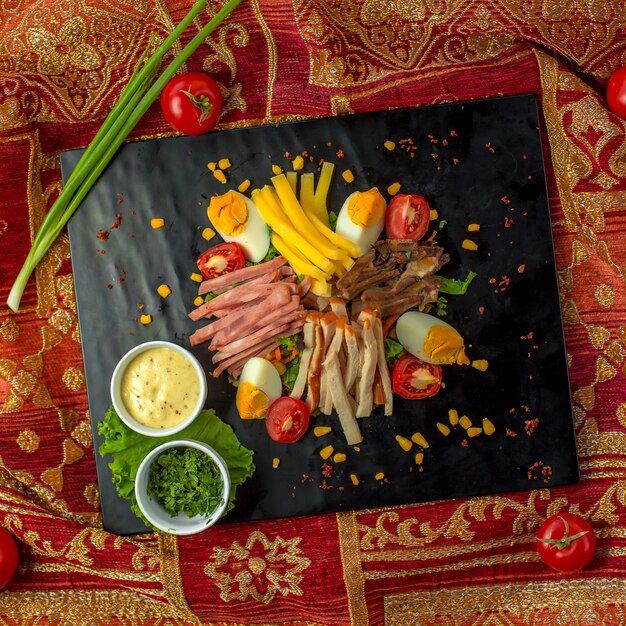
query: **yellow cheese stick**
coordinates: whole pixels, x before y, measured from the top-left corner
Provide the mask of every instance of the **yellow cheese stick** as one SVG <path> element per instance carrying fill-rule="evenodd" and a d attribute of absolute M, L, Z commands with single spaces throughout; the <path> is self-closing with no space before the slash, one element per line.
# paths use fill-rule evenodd
<path fill-rule="evenodd" d="M 335 246 L 318 231 L 312 224 L 303 210 L 284 175 L 280 175 L 271 178 L 284 210 L 297 231 L 311 243 L 318 250 L 328 258 L 332 260 L 343 260 L 347 255 L 345 251 L 340 249 Z"/>
<path fill-rule="evenodd" d="M 312 279 L 310 291 L 317 296 L 330 297 L 332 293 L 332 287 L 325 281 L 320 281 L 316 279 Z"/>
<path fill-rule="evenodd" d="M 328 225 L 327 197 L 334 169 L 334 164 L 327 161 L 325 161 L 322 165 L 319 178 L 314 197 L 315 209 L 317 215 L 321 217 L 322 221 Z M 325 220 L 323 216 L 326 216 Z"/>
<path fill-rule="evenodd" d="M 317 215 L 314 200 L 314 173 L 305 173 L 300 176 L 300 203 L 305 212 L 309 216 L 313 214 L 325 223 L 328 223 L 328 215 L 326 211 L 324 215 Z"/>
<path fill-rule="evenodd" d="M 290 241 L 310 262 L 325 272 L 332 273 L 334 269 L 332 262 L 322 254 L 308 241 L 298 233 L 296 229 L 281 216 L 281 214 L 272 207 L 272 196 L 263 190 L 256 190 L 252 192 L 252 199 L 258 209 L 261 216 L 270 228 L 286 241 Z"/>
<path fill-rule="evenodd" d="M 357 258 L 362 254 L 361 248 L 358 245 L 339 235 L 326 226 L 318 219 L 316 215 L 309 213 L 308 216 L 313 225 L 330 241 L 339 248 L 347 252 L 350 257 Z"/>
<path fill-rule="evenodd" d="M 318 280 L 324 281 L 330 279 L 330 274 L 324 272 L 312 264 L 296 250 L 289 246 L 287 242 L 275 232 L 271 233 L 271 242 L 278 251 L 287 261 L 298 275 L 302 275 L 309 276 Z"/>

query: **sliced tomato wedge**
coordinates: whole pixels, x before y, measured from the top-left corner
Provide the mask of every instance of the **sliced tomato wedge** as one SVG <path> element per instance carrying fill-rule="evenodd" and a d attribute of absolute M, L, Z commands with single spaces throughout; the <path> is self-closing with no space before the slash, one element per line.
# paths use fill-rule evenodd
<path fill-rule="evenodd" d="M 385 219 L 386 228 L 388 237 L 392 239 L 406 239 L 419 240 L 425 235 L 428 229 L 430 221 L 430 207 L 426 199 L 420 195 L 412 194 L 400 194 L 393 197 L 389 203 L 386 210 Z"/>
<path fill-rule="evenodd" d="M 442 375 L 442 370 L 439 365 L 426 363 L 414 356 L 409 354 L 405 354 L 399 359 L 394 367 L 392 379 L 394 393 L 399 395 L 404 398 L 412 400 L 430 397 L 436 394 L 440 390 Z"/>
<path fill-rule="evenodd" d="M 292 443 L 300 439 L 305 433 L 308 427 L 310 418 L 310 412 L 308 406 L 302 401 L 287 396 L 276 399 L 270 406 L 266 418 L 266 427 L 270 438 L 277 442 Z"/>
<path fill-rule="evenodd" d="M 208 249 L 200 255 L 197 261 L 197 265 L 201 273 L 206 280 L 245 267 L 246 263 L 244 254 L 240 246 L 235 243 L 223 243 Z"/>

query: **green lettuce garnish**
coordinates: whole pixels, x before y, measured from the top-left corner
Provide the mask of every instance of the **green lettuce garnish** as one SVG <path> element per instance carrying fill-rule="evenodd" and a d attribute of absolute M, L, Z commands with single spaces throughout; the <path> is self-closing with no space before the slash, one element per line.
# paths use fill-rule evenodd
<path fill-rule="evenodd" d="M 400 357 L 406 353 L 406 351 L 402 345 L 398 342 L 390 338 L 384 340 L 385 357 L 387 362 L 390 366 L 396 365 L 395 364 Z"/>
<path fill-rule="evenodd" d="M 111 405 L 103 419 L 98 425 L 98 433 L 106 439 L 99 449 L 101 456 L 110 455 L 114 458 L 109 464 L 117 491 L 121 497 L 130 501 L 133 512 L 148 526 L 151 526 L 141 513 L 136 501 L 134 491 L 134 482 L 139 465 L 145 456 L 159 444 L 178 439 L 192 439 L 208 444 L 220 454 L 228 467 L 231 479 L 231 488 L 229 501 L 226 512 L 233 508 L 237 488 L 253 475 L 255 468 L 252 458 L 254 453 L 246 448 L 240 443 L 231 427 L 220 419 L 212 409 L 202 411 L 192 424 L 176 434 L 165 437 L 148 437 L 135 432 L 125 425 Z"/>
<path fill-rule="evenodd" d="M 440 282 L 439 292 L 451 295 L 464 295 L 473 279 L 478 275 L 474 272 L 470 270 L 465 280 L 461 280 L 446 278 L 439 276 L 432 276 Z"/>

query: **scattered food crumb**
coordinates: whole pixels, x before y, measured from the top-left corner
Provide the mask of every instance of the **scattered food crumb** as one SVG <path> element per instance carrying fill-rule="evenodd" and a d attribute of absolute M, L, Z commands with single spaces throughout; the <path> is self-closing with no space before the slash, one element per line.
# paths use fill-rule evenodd
<path fill-rule="evenodd" d="M 350 473 L 350 479 L 353 485 L 358 486 L 360 481 L 359 480 L 358 476 L 356 474 L 352 473 L 351 475 Z"/>
<path fill-rule="evenodd" d="M 480 230 L 480 225 L 476 223 L 472 223 L 467 226 L 468 233 L 469 232 L 476 232 Z"/>
<path fill-rule="evenodd" d="M 163 298 L 167 298 L 171 293 L 171 288 L 166 284 L 160 284 L 157 289 L 158 294 Z"/>
<path fill-rule="evenodd" d="M 384 142 L 383 146 L 389 151 L 393 151 L 395 148 L 395 142 L 391 141 L 392 140 L 388 140 Z"/>
<path fill-rule="evenodd" d="M 203 239 L 209 241 L 216 235 L 215 231 L 208 227 L 207 227 L 203 229 L 202 234 Z"/>
<path fill-rule="evenodd" d="M 293 159 L 292 164 L 294 170 L 297 171 L 303 169 L 304 165 L 304 160 L 302 156 L 298 155 Z"/>
<path fill-rule="evenodd" d="M 347 169 L 342 172 L 342 176 L 344 180 L 348 183 L 350 183 L 354 182 L 354 176 L 351 170 Z"/>
<path fill-rule="evenodd" d="M 413 444 L 410 440 L 402 436 L 398 435 L 396 435 L 395 439 L 402 449 L 407 452 L 412 448 Z"/>
<path fill-rule="evenodd" d="M 190 275 L 190 279 L 195 282 L 200 283 L 203 281 L 203 276 L 200 274 L 195 272 Z"/>
<path fill-rule="evenodd" d="M 379 480 L 383 480 L 385 477 L 385 476 L 384 472 L 379 472 L 375 474 L 375 479 L 381 481 Z"/>
<path fill-rule="evenodd" d="M 248 179 L 243 180 L 238 186 L 238 192 L 243 193 L 250 187 L 251 183 L 252 182 Z"/>
<path fill-rule="evenodd" d="M 215 162 L 209 162 L 207 165 L 207 166 L 210 171 L 215 171 L 217 166 L 217 163 Z"/>
<path fill-rule="evenodd" d="M 227 178 L 222 170 L 216 169 L 213 173 L 214 178 L 218 180 L 220 183 L 224 184 L 227 182 Z"/>
<path fill-rule="evenodd" d="M 387 189 L 387 191 L 390 196 L 393 196 L 397 194 L 401 187 L 401 184 L 398 182 L 393 182 Z"/>
<path fill-rule="evenodd" d="M 449 427 L 444 424 L 438 421 L 436 425 L 439 430 L 444 436 L 448 436 L 451 432 Z"/>
<path fill-rule="evenodd" d="M 488 368 L 488 361 L 485 359 L 478 359 L 471 362 L 471 366 L 476 369 L 485 372 Z"/>
<path fill-rule="evenodd" d="M 276 176 L 280 175 L 283 171 L 282 167 L 276 164 L 273 164 L 271 169 L 272 169 L 273 174 Z"/>
<path fill-rule="evenodd" d="M 322 458 L 322 459 L 326 460 L 333 454 L 334 450 L 333 445 L 329 445 L 321 449 L 319 454 Z"/>
<path fill-rule="evenodd" d="M 152 323 L 152 316 L 149 314 L 145 314 L 141 315 L 140 320 L 141 324 L 146 325 L 148 325 Z"/>
<path fill-rule="evenodd" d="M 473 241 L 468 239 L 464 239 L 462 243 L 462 248 L 473 251 L 477 250 L 478 248 L 477 244 Z"/>
<path fill-rule="evenodd" d="M 281 461 L 280 458 L 276 457 L 274 457 L 272 461 L 272 466 L 275 470 L 279 466 Z"/>
<path fill-rule="evenodd" d="M 230 158 L 223 158 L 218 161 L 218 167 L 223 170 L 229 169 L 231 167 L 231 163 L 229 159 Z"/>

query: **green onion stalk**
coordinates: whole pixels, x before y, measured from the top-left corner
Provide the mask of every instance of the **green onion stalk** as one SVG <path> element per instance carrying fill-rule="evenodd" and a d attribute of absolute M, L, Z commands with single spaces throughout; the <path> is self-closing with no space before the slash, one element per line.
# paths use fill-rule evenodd
<path fill-rule="evenodd" d="M 106 167 L 115 155 L 127 137 L 159 95 L 169 81 L 186 61 L 206 39 L 228 16 L 242 0 L 229 0 L 215 16 L 198 33 L 171 62 L 156 80 L 163 57 L 205 6 L 208 0 L 199 0 L 180 23 L 150 57 L 146 62 L 147 49 L 142 55 L 127 85 L 122 91 L 118 100 L 81 157 L 59 196 L 48 213 L 32 244 L 31 248 L 10 292 L 7 303 L 13 311 L 17 311 L 27 282 L 35 269 Z"/>

